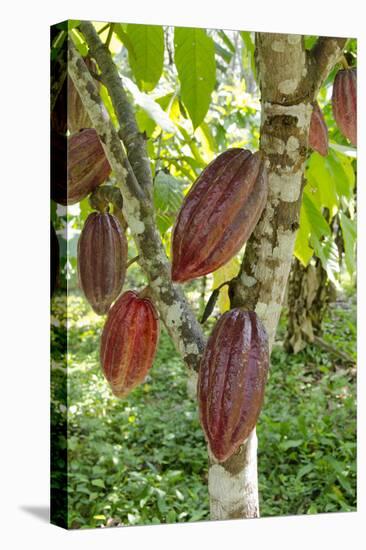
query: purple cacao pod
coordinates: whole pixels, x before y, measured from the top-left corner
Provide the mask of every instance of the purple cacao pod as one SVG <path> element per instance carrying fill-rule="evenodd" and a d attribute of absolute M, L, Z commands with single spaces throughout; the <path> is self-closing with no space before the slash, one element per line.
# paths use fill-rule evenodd
<path fill-rule="evenodd" d="M 112 303 L 119 295 L 122 289 L 126 273 L 127 251 L 127 241 L 117 218 L 111 214 L 93 212 L 87 218 L 79 238 L 77 255 L 79 284 L 94 311 L 100 315 L 107 313 Z"/>
<path fill-rule="evenodd" d="M 328 130 L 324 118 L 323 114 L 317 102 L 314 105 L 314 107 L 311 118 L 309 136 L 309 146 L 323 156 L 328 156 Z"/>
<path fill-rule="evenodd" d="M 332 100 L 333 114 L 338 127 L 342 133 L 353 145 L 357 146 L 357 72 L 356 68 L 352 68 L 348 69 L 344 69 L 337 72 L 333 85 Z"/>
<path fill-rule="evenodd" d="M 256 425 L 263 402 L 269 362 L 268 338 L 264 327 L 255 312 L 236 308 L 225 313 L 216 324 L 209 339 L 200 364 L 198 379 L 198 401 L 201 424 L 212 452 L 219 462 L 227 460 L 245 440 Z"/>
<path fill-rule="evenodd" d="M 247 150 L 235 148 L 228 150 L 220 155 L 206 167 L 194 184 L 185 199 L 179 213 L 173 230 L 172 241 L 172 281 L 184 282 L 214 271 L 229 261 L 242 247 L 253 231 L 265 206 L 267 195 L 267 173 L 261 152 L 253 153 Z"/>

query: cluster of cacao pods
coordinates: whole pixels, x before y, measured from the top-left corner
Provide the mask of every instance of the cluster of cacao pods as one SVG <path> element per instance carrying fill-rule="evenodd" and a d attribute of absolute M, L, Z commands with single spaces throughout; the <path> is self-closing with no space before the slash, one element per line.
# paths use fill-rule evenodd
<path fill-rule="evenodd" d="M 230 260 L 240 249 L 250 236 L 259 220 L 267 199 L 267 174 L 264 160 L 260 152 L 252 153 L 246 149 L 233 148 L 224 152 L 206 167 L 194 184 L 185 199 L 178 215 L 172 234 L 172 280 L 178 282 L 187 281 L 214 271 Z M 200 364 L 198 380 L 198 400 L 201 424 L 212 453 L 219 462 L 225 461 L 236 451 L 254 428 L 262 406 L 269 362 L 268 341 L 265 329 L 255 313 L 236 308 L 224 314 L 217 323 L 209 339 Z"/>
<path fill-rule="evenodd" d="M 334 118 L 339 129 L 346 138 L 355 146 L 357 145 L 357 69 L 354 67 L 340 70 L 336 74 L 333 85 L 332 100 L 332 106 Z M 309 146 L 314 150 L 324 156 L 328 155 L 328 130 L 322 113 L 316 101 L 313 107 L 309 133 Z"/>
<path fill-rule="evenodd" d="M 57 99 L 55 107 L 51 115 L 51 198 L 61 205 L 72 205 L 82 200 L 98 186 L 108 179 L 111 172 L 111 168 L 102 144 L 95 129 L 91 128 L 92 124 L 79 95 L 71 79 L 66 77 Z M 94 61 L 86 57 L 84 60 L 89 69 L 95 72 L 96 68 Z"/>
<path fill-rule="evenodd" d="M 233 147 L 221 154 L 206 167 L 196 181 L 187 195 L 179 212 L 172 234 L 172 280 L 176 282 L 184 282 L 214 271 L 229 261 L 242 247 L 253 231 L 263 211 L 267 196 L 267 172 L 261 152 L 252 153 L 248 150 Z"/>

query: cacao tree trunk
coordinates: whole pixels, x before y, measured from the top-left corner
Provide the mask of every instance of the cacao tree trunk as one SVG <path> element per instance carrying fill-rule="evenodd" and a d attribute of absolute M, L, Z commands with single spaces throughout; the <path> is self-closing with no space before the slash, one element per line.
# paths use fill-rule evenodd
<path fill-rule="evenodd" d="M 321 39 L 310 56 L 305 50 L 303 38 L 299 35 L 256 33 L 256 56 L 261 94 L 261 148 L 269 162 L 269 194 L 267 204 L 260 220 L 247 245 L 239 276 L 230 284 L 231 307 L 244 307 L 257 313 L 267 329 L 271 349 L 275 336 L 291 265 L 301 202 L 312 107 L 311 103 L 324 77 L 341 53 L 340 47 L 341 43 L 334 40 L 332 44 Z M 219 466 L 211 460 L 209 468 L 209 487 L 212 519 L 230 519 L 240 517 L 259 517 L 256 445 L 255 429 L 238 452 Z"/>

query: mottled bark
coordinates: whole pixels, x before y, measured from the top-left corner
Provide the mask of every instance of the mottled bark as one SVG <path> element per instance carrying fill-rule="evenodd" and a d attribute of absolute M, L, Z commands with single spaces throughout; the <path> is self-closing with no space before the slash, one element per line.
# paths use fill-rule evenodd
<path fill-rule="evenodd" d="M 261 148 L 268 160 L 269 191 L 267 204 L 256 228 L 248 242 L 239 275 L 230 284 L 230 295 L 232 307 L 244 307 L 257 313 L 263 322 L 268 334 L 271 350 L 274 340 L 291 265 L 301 203 L 310 120 L 315 91 L 318 87 L 318 80 L 325 77 L 328 70 L 341 54 L 339 43 L 335 42 L 334 51 L 322 49 L 318 56 L 322 61 L 321 67 L 316 65 L 316 56 L 305 51 L 303 36 L 265 33 L 256 33 L 256 57 L 261 95 Z M 237 480 L 230 497 L 222 490 L 221 499 L 225 505 L 212 508 L 212 519 L 251 517 L 249 510 L 255 510 L 254 516 L 259 516 L 259 504 L 253 505 L 255 497 L 258 493 L 252 446 L 249 438 L 235 455 L 221 465 L 223 478 L 228 475 Z M 210 465 L 209 478 L 213 475 L 214 465 Z M 217 501 L 217 490 L 210 499 Z M 235 473 L 232 467 L 235 459 Z"/>

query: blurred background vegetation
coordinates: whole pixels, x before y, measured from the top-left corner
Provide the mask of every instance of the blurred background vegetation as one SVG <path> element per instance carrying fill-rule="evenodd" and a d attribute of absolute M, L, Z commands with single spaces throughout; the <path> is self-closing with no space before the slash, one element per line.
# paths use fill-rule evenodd
<path fill-rule="evenodd" d="M 272 357 L 264 407 L 258 425 L 258 458 L 261 516 L 356 510 L 356 264 L 356 152 L 335 126 L 330 101 L 336 66 L 321 89 L 318 100 L 328 125 L 330 144 L 328 157 L 309 153 L 305 192 L 295 250 L 294 267 Z M 187 396 L 185 367 L 163 329 L 158 354 L 145 382 L 122 401 L 113 397 L 101 373 L 99 362 L 99 338 L 104 320 L 94 314 L 78 289 L 76 251 L 79 234 L 91 208 L 86 198 L 81 203 L 67 208 L 51 203 L 51 218 L 59 238 L 61 262 L 59 286 L 52 301 L 51 323 L 52 363 L 52 433 L 58 436 L 59 448 L 52 458 L 52 486 L 68 506 L 67 525 L 72 528 L 191 521 L 210 518 L 207 485 L 207 453 L 194 402 Z M 230 146 L 254 149 L 259 148 L 260 104 L 254 61 L 254 33 L 195 29 L 195 53 L 179 56 L 180 43 L 192 29 L 163 28 L 134 25 L 95 23 L 103 41 L 107 41 L 135 109 L 140 131 L 145 133 L 154 179 L 154 199 L 157 225 L 169 256 L 172 226 L 185 194 L 207 163 Z M 244 250 L 217 272 L 185 285 L 186 295 L 200 317 L 213 289 L 237 274 Z M 130 267 L 124 289 L 142 289 L 147 281 L 136 263 Z M 225 286 L 211 317 L 203 327 L 207 335 L 220 314 L 230 307 Z M 155 47 L 148 76 L 137 50 L 143 39 Z M 67 25 L 72 38 L 83 55 L 88 53 L 76 21 Z M 352 66 L 356 60 L 356 40 L 349 40 L 345 57 Z M 105 86 L 101 86 L 101 96 L 114 123 L 118 124 Z M 202 61 L 196 67 L 197 82 L 189 82 L 192 56 Z M 67 29 L 60 24 L 53 53 L 66 37 Z M 138 254 L 128 230 L 129 259 Z M 314 296 L 305 317 L 301 314 L 310 292 Z M 296 299 L 299 287 L 306 300 L 300 304 Z M 309 49 L 316 37 L 304 37 Z M 67 478 L 62 471 L 67 457 L 68 467 Z M 112 175 L 108 183 L 117 184 Z"/>

